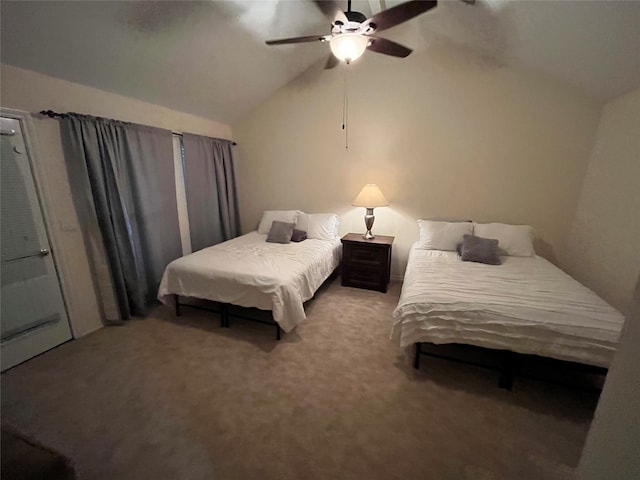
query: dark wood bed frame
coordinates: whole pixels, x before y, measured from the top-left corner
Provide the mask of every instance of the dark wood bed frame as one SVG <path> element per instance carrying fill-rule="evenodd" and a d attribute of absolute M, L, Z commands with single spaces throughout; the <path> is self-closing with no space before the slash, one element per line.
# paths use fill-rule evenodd
<path fill-rule="evenodd" d="M 511 391 L 513 386 L 515 374 L 518 366 L 524 357 L 536 355 L 529 355 L 521 354 L 507 350 L 485 349 L 497 352 L 501 352 L 502 356 L 499 367 L 480 363 L 447 355 L 443 355 L 423 350 L 422 345 L 428 342 L 417 342 L 415 345 L 415 354 L 413 366 L 416 370 L 420 368 L 420 356 L 424 355 L 493 370 L 498 370 L 500 374 L 498 382 L 498 387 Z M 607 368 L 566 361 L 560 361 L 565 365 L 569 366 L 572 370 L 578 370 L 583 373 L 593 374 L 606 376 L 608 370 Z M 518 372 L 519 375 L 545 381 L 552 381 L 548 379 L 526 375 Z M 469 345 L 464 346 L 481 349 L 484 347 L 477 347 Z M 587 390 L 593 390 L 593 388 L 584 388 Z"/>

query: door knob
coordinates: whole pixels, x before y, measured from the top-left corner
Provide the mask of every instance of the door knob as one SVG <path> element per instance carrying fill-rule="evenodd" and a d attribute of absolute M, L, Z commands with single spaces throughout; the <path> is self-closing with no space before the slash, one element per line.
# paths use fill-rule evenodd
<path fill-rule="evenodd" d="M 39 251 L 40 256 L 45 256 L 49 255 L 50 251 L 48 249 L 44 248 L 42 249 Z"/>

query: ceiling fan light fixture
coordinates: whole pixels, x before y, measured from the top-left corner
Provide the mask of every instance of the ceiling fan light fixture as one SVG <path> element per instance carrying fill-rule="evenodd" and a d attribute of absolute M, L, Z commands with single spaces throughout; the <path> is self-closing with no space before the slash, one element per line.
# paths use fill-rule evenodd
<path fill-rule="evenodd" d="M 333 54 L 340 60 L 349 63 L 355 60 L 361 56 L 367 48 L 369 41 L 365 36 L 355 33 L 341 33 L 333 36 L 330 40 L 330 47 Z"/>

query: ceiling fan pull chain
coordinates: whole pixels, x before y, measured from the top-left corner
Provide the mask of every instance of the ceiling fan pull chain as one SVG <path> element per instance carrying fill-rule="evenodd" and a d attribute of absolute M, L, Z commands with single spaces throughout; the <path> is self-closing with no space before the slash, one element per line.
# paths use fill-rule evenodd
<path fill-rule="evenodd" d="M 346 124 L 345 126 L 346 120 L 346 73 L 345 71 L 345 75 L 343 78 L 343 108 L 342 129 L 345 130 Z"/>
<path fill-rule="evenodd" d="M 343 106 L 343 123 L 342 127 L 345 132 L 345 149 L 349 150 L 348 149 L 348 114 L 349 110 L 348 103 L 348 65 L 344 71 L 344 83 Z"/>

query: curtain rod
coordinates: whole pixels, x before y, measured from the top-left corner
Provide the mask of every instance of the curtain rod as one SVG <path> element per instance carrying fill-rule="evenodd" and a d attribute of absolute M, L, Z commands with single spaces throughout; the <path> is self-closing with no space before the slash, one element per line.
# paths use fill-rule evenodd
<path fill-rule="evenodd" d="M 50 118 L 54 118 L 56 117 L 60 118 L 64 118 L 68 116 L 68 114 L 55 112 L 51 110 L 41 110 L 39 113 L 44 116 L 46 116 Z M 183 135 L 182 133 L 174 132 L 171 134 L 176 135 L 182 137 Z M 232 141 L 232 145 L 237 145 L 236 141 Z M 226 140 L 228 139 L 223 139 Z"/>
<path fill-rule="evenodd" d="M 172 131 L 172 135 L 183 137 L 183 133 L 173 132 Z M 235 146 L 238 144 L 234 141 L 231 141 L 233 146 Z M 227 139 L 221 139 L 224 140 L 229 140 Z M 213 138 L 215 137 L 211 137 L 209 138 Z"/>

